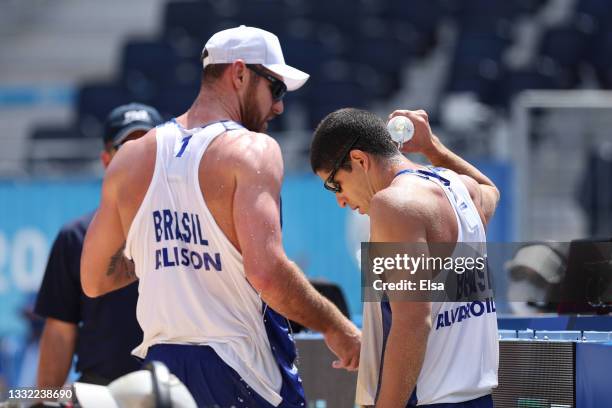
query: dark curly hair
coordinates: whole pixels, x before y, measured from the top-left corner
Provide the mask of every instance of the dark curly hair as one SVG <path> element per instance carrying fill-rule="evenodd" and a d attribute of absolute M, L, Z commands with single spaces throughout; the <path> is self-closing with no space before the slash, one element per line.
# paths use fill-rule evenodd
<path fill-rule="evenodd" d="M 343 108 L 327 115 L 318 125 L 314 133 L 310 153 L 311 166 L 314 173 L 320 170 L 331 171 L 339 157 L 352 141 L 359 137 L 352 148 L 383 157 L 392 157 L 400 152 L 391 139 L 383 120 L 376 115 L 367 111 L 354 108 Z M 350 169 L 350 164 L 348 161 L 342 164 L 343 168 Z"/>

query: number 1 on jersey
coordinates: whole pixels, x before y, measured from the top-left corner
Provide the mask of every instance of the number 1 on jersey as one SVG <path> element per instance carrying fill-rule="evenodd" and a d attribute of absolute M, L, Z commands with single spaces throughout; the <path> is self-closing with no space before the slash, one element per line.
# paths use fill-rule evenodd
<path fill-rule="evenodd" d="M 182 144 L 180 149 L 178 153 L 177 153 L 175 157 L 182 157 L 183 154 L 192 136 L 191 135 L 182 139 Z"/>

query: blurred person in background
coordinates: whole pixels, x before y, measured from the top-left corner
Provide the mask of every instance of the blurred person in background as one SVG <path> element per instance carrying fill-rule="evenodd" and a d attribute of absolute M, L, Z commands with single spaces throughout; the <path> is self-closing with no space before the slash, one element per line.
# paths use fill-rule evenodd
<path fill-rule="evenodd" d="M 474 247 L 478 256 L 486 256 L 486 240 L 485 227 L 493 215 L 499 199 L 499 192 L 491 180 L 466 161 L 446 148 L 432 132 L 425 111 L 394 111 L 389 117 L 406 116 L 413 122 L 415 129 L 414 137 L 403 145 L 402 152 L 424 154 L 434 167 L 421 166 L 404 157 L 392 140 L 383 121 L 375 115 L 362 110 L 347 108 L 331 113 L 322 120 L 315 131 L 311 147 L 311 163 L 313 171 L 323 180 L 325 188 L 333 192 L 339 205 L 370 216 L 370 241 L 374 243 L 419 243 L 428 245 L 419 249 L 424 257 L 440 250 L 434 244 L 447 244 L 444 255 L 459 258 L 475 254 L 469 247 L 456 244 L 465 242 Z M 496 312 L 492 300 L 468 302 L 461 301 L 428 302 L 390 297 L 382 302 L 364 301 L 363 335 L 356 401 L 358 405 L 391 408 L 421 406 L 478 408 L 493 407 L 491 389 L 497 386 L 498 348 Z M 470 316 L 462 309 L 476 307 Z"/>
<path fill-rule="evenodd" d="M 283 112 L 283 97 L 287 91 L 295 91 L 307 81 L 309 75 L 285 63 L 279 40 L 274 34 L 257 28 L 241 26 L 216 33 L 209 39 L 202 52 L 203 75 L 199 94 L 189 110 L 122 149 L 106 173 L 100 207 L 87 234 L 83 251 L 81 274 L 85 294 L 99 296 L 139 280 L 138 320 L 144 332 L 143 342 L 134 352 L 139 357 L 163 362 L 189 389 L 199 406 L 302 407 L 306 405 L 300 378 L 294 364 L 296 353 L 287 318 L 322 333 L 328 346 L 339 358 L 332 364 L 337 368 L 356 369 L 359 360 L 360 332 L 331 302 L 315 290 L 295 263 L 288 259 L 283 247 L 280 220 L 280 192 L 283 175 L 283 161 L 278 143 L 265 133 L 268 122 Z"/>
<path fill-rule="evenodd" d="M 86 231 L 95 213 L 91 212 L 64 225 L 56 238 L 52 248 L 34 310 L 36 314 L 46 319 L 40 344 L 40 354 L 36 385 L 41 388 L 62 387 L 72 366 L 73 356 L 77 356 L 76 369 L 80 374 L 79 382 L 105 384 L 129 372 L 140 369 L 141 363 L 130 354 L 142 339 L 142 332 L 136 320 L 136 305 L 139 287 L 135 283 L 100 298 L 92 299 L 83 293 L 80 280 L 80 258 Z M 125 142 L 139 138 L 163 120 L 155 108 L 145 105 L 132 103 L 117 107 L 107 117 L 103 138 L 104 148 L 100 156 L 104 169 L 108 167 L 118 150 Z"/>

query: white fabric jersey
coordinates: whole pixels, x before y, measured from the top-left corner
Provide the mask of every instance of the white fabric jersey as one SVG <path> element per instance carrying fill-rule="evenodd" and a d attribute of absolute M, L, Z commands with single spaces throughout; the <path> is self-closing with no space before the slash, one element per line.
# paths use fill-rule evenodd
<path fill-rule="evenodd" d="M 497 386 L 498 357 L 498 336 L 495 304 L 491 297 L 483 301 L 467 302 L 432 302 L 432 327 L 428 337 L 424 361 L 410 403 L 420 405 L 469 401 L 491 393 L 492 389 Z M 364 302 L 362 343 L 356 397 L 356 403 L 360 405 L 374 405 L 380 384 L 386 337 L 390 329 L 390 308 L 387 302 Z M 457 242 L 469 243 L 480 254 L 486 256 L 486 237 L 484 227 L 467 189 L 456 173 L 443 169 L 431 169 L 434 173 L 451 182 L 447 187 L 437 177 L 425 177 L 442 187 L 455 212 L 458 225 Z M 463 246 L 457 246 L 451 257 L 474 256 L 474 252 L 466 254 Z"/>
<path fill-rule="evenodd" d="M 171 344 L 208 345 L 256 392 L 274 405 L 280 404 L 281 375 L 271 350 L 263 319 L 262 300 L 246 279 L 241 254 L 230 242 L 216 223 L 203 198 L 198 178 L 200 162 L 209 144 L 228 129 L 237 129 L 241 126 L 231 122 L 214 123 L 204 128 L 184 129 L 174 120 L 158 127 L 156 133 L 157 149 L 154 173 L 146 195 L 131 225 L 126 242 L 125 256 L 134 260 L 139 281 L 139 295 L 137 307 L 137 319 L 144 332 L 143 342 L 132 353 L 144 359 L 150 346 L 162 343 Z"/>

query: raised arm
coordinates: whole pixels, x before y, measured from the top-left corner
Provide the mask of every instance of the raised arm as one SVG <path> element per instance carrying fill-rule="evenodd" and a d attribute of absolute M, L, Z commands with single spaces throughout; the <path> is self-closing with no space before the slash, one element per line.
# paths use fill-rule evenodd
<path fill-rule="evenodd" d="M 107 170 L 103 183 L 101 202 L 97 212 L 89 226 L 83 246 L 81 261 L 81 283 L 85 294 L 90 297 L 96 297 L 123 287 L 137 280 L 133 262 L 127 259 L 123 254 L 126 240 L 117 205 L 117 185 L 126 160 L 119 160 L 119 153 Z"/>
<path fill-rule="evenodd" d="M 279 201 L 283 172 L 283 164 L 280 149 L 277 143 L 269 137 L 261 134 L 249 134 L 241 145 L 236 172 L 236 188 L 233 207 L 234 222 L 247 278 L 268 305 L 284 316 L 312 329 L 323 333 L 329 347 L 341 359 L 333 365 L 338 368 L 357 369 L 359 357 L 360 334 L 356 327 L 330 302 L 315 290 L 295 263 L 289 260 L 283 249 L 280 222 Z"/>
<path fill-rule="evenodd" d="M 500 195 L 499 191 L 492 181 L 475 167 L 443 145 L 439 138 L 432 133 L 428 120 L 428 116 L 426 112 L 422 110 L 415 111 L 405 110 L 397 110 L 389 115 L 389 119 L 396 116 L 406 116 L 412 121 L 415 127 L 415 133 L 413 138 L 403 146 L 402 151 L 405 153 L 411 153 L 415 152 L 424 154 L 433 165 L 450 169 L 461 175 L 469 177 L 476 182 L 477 193 L 470 191 L 473 197 L 477 197 L 475 204 L 479 206 L 485 225 L 489 222 L 495 211 Z M 470 188 L 469 181 L 467 182 L 468 188 Z M 464 182 L 467 180 L 463 178 Z"/>

